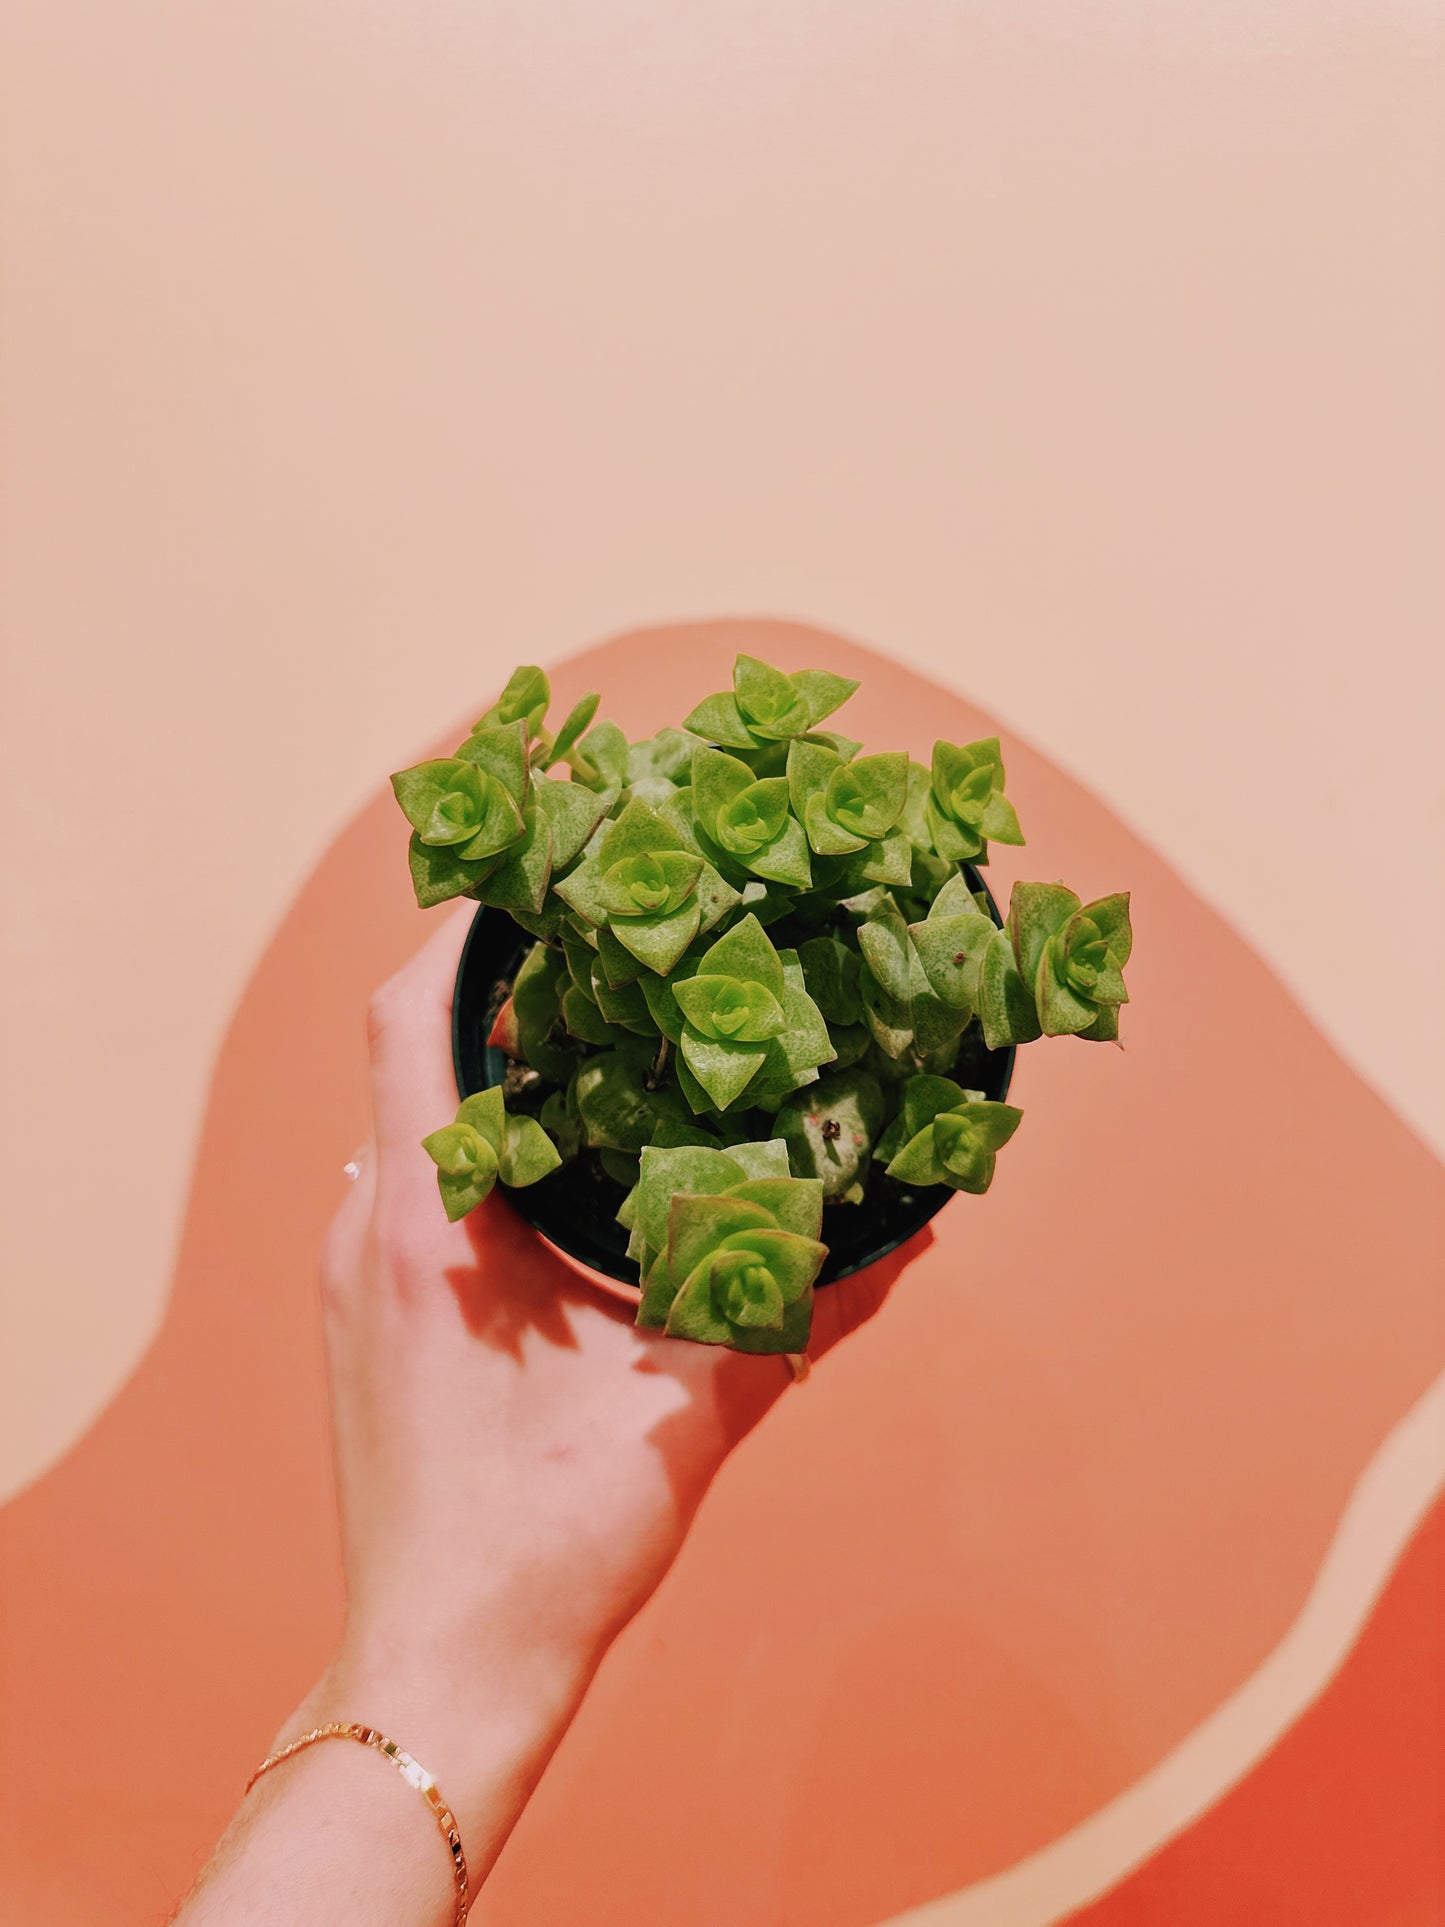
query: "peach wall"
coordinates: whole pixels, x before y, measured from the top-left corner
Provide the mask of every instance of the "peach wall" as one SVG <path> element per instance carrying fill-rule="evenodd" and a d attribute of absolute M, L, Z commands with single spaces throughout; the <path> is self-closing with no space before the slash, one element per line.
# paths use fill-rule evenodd
<path fill-rule="evenodd" d="M 614 1650 L 482 1895 L 479 1918 L 503 1927 L 626 1922 L 629 1927 L 1043 1927 L 1073 1911 L 1220 1797 L 1326 1685 L 1445 1478 L 1445 1172 L 1398 1118 L 1347 1069 L 1243 942 L 1083 788 L 1023 746 L 1009 760 L 1032 847 L 994 850 L 994 886 L 1039 868 L 1068 874 L 1090 898 L 1127 878 L 1138 932 L 1122 1050 L 1059 1042 L 1028 1051 L 1012 1088 L 1026 1121 L 988 1198 L 951 1204 L 916 1242 L 884 1313 L 779 1407 L 725 1469 L 673 1573 Z M 139 1369 L 64 1461 L 1 1511 L 0 1919 L 15 1927 L 88 1927 L 102 1885 L 116 1919 L 157 1918 L 206 1852 L 278 1713 L 305 1689 L 334 1637 L 339 1587 L 312 1256 L 342 1185 L 329 1147 L 358 1141 L 366 1111 L 361 1005 L 418 938 L 396 810 L 379 795 L 328 849 L 265 950 L 230 1021 L 210 1086 L 167 1317 Z M 915 675 L 815 629 L 759 621 L 650 630 L 589 651 L 559 677 L 563 705 L 592 684 L 635 737 L 722 681 L 739 644 L 791 668 L 813 663 L 864 679 L 857 707 L 880 742 L 991 734 L 989 717 Z M 1445 1803 L 1445 1758 L 1418 1739 L 1390 1776 Z M 1396 1859 L 1417 1885 L 1437 1830 L 1399 1826 Z M 1282 1927 L 1254 1902 L 1229 1927 Z M 720 1854 L 718 1815 L 747 1850 Z M 1239 1105 L 1232 1086 L 1247 1065 L 1255 1100 Z M 1445 1646 L 1420 1677 L 1445 1681 Z"/>
<path fill-rule="evenodd" d="M 1445 963 L 1442 897 L 1417 885 L 1439 837 L 1441 366 L 1441 18 L 1403 0 L 1070 5 L 586 1 L 545 7 L 13 0 L 4 10 L 6 327 L 5 697 L 8 1382 L 0 1399 L 0 1477 L 13 1490 L 65 1448 L 134 1362 L 160 1316 L 205 1080 L 227 1012 L 298 882 L 357 804 L 521 654 L 548 660 L 635 621 L 748 609 L 804 616 L 860 637 L 976 699 L 1103 794 L 1251 938 L 1348 1058 L 1437 1146 L 1445 1141 L 1439 1001 L 1370 991 L 1390 925 L 1322 943 L 1319 918 L 1345 887 L 1406 927 L 1413 983 Z M 130 1128 L 79 1190 L 52 1154 L 82 1089 L 122 1092 Z"/>
<path fill-rule="evenodd" d="M 3 785 L 3 1331 L 0 1335 L 0 1494 L 22 1490 L 84 1438 L 152 1343 L 166 1310 L 210 1079 L 239 1000 L 304 882 L 383 777 L 472 710 L 518 656 L 553 661 L 635 625 L 741 611 L 793 616 L 852 637 L 968 699 L 1110 806 L 1268 962 L 1331 1044 L 1427 1145 L 1445 1149 L 1445 907 L 1437 887 L 1442 797 L 1442 392 L 1445 19 L 1418 0 L 724 0 L 437 4 L 437 0 L 10 0 L 0 9 L 3 247 L 0 780 Z M 1442 1450 L 1426 1433 L 1418 1493 Z"/>

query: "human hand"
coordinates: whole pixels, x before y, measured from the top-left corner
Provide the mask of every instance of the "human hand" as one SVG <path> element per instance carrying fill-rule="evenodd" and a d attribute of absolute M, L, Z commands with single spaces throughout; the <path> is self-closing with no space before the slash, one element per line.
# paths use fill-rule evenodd
<path fill-rule="evenodd" d="M 446 1222 L 421 1138 L 455 1108 L 449 1017 L 458 956 L 473 909 L 467 905 L 374 998 L 370 1016 L 374 1133 L 324 1246 L 321 1276 L 347 1598 L 346 1632 L 334 1664 L 282 1737 L 327 1719 L 362 1719 L 390 1731 L 432 1768 L 457 1812 L 474 1861 L 489 1863 L 611 1639 L 654 1590 L 678 1551 L 698 1504 L 726 1455 L 793 1383 L 786 1358 L 737 1354 L 636 1329 L 627 1308 L 589 1286 L 495 1195 L 457 1225 Z M 817 1357 L 876 1311 L 905 1261 L 901 1255 L 818 1292 L 810 1356 Z"/>

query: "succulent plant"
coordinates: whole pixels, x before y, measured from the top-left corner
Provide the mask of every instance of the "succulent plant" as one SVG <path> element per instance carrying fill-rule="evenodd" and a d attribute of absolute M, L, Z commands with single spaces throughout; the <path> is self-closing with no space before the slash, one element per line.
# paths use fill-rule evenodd
<path fill-rule="evenodd" d="M 784 671 L 739 655 L 731 690 L 703 699 L 680 726 L 631 742 L 587 695 L 548 733 L 549 679 L 534 665 L 518 669 L 454 754 L 397 773 L 392 784 L 411 829 L 411 875 L 422 905 L 464 894 L 507 914 L 529 935 L 490 1034 L 511 1065 L 504 1086 L 465 1099 L 454 1121 L 425 1139 L 448 1215 L 459 1218 L 494 1185 L 531 1185 L 568 1162 L 610 1187 L 641 1287 L 639 1324 L 746 1352 L 802 1350 L 832 1225 L 892 1191 L 984 1192 L 1021 1112 L 985 1097 L 992 1052 L 1046 1035 L 1114 1039 L 1131 945 L 1127 895 L 1084 902 L 1059 883 L 1015 883 L 1004 928 L 969 864 L 987 862 L 989 843 L 1022 844 L 997 739 L 935 744 L 928 767 L 819 727 L 857 686 L 825 670 Z"/>
<path fill-rule="evenodd" d="M 993 1178 L 997 1152 L 1011 1138 L 1023 1114 L 1005 1103 L 985 1101 L 981 1092 L 966 1090 L 948 1078 L 919 1074 L 904 1085 L 901 1108 L 878 1145 L 877 1155 L 886 1165 L 888 1175 L 903 1183 L 923 1185 L 947 1184 L 950 1188 L 979 1194 L 987 1190 Z"/>
<path fill-rule="evenodd" d="M 807 670 L 788 674 L 745 654 L 739 654 L 734 665 L 733 690 L 706 697 L 687 717 L 684 727 L 708 741 L 732 749 L 759 750 L 808 734 L 856 691 L 857 682 L 823 670 Z"/>
<path fill-rule="evenodd" d="M 913 829 L 916 838 L 937 856 L 950 862 L 985 860 L 988 839 L 1020 846 L 1024 841 L 1014 807 L 1004 793 L 1005 773 L 997 737 L 960 745 L 935 741 L 930 771 L 919 771 L 913 785 L 914 803 Z"/>
<path fill-rule="evenodd" d="M 1128 893 L 1114 894 L 1086 905 L 1061 883 L 1017 883 L 1012 892 L 1007 928 L 991 938 L 980 972 L 979 1008 L 988 1047 L 1029 1042 L 1041 1035 L 1078 1035 L 1092 1041 L 1112 1041 L 1118 1037 L 1118 1009 L 1129 998 L 1122 973 L 1133 949 Z"/>
<path fill-rule="evenodd" d="M 464 894 L 506 911 L 536 935 L 553 934 L 557 917 L 543 915 L 550 883 L 574 862 L 607 810 L 606 800 L 580 782 L 551 780 L 540 773 L 551 761 L 572 759 L 575 774 L 592 768 L 577 748 L 577 735 L 598 704 L 591 695 L 574 707 L 557 738 L 547 737 L 541 727 L 551 695 L 547 677 L 539 668 L 517 669 L 498 703 L 483 715 L 451 758 L 428 761 L 393 774 L 390 783 L 411 828 L 410 867 L 418 906 L 425 908 Z"/>
<path fill-rule="evenodd" d="M 501 1089 L 495 1087 L 462 1100 L 454 1121 L 423 1139 L 423 1146 L 437 1167 L 440 1193 L 449 1219 L 456 1220 L 466 1215 L 489 1194 L 497 1180 L 514 1187 L 532 1185 L 560 1164 L 560 1154 L 542 1126 L 532 1117 L 507 1115 Z"/>
<path fill-rule="evenodd" d="M 770 1139 L 767 1156 L 762 1145 L 735 1148 L 733 1153 L 696 1146 L 644 1150 L 638 1182 L 624 1210 L 645 1275 L 638 1322 L 674 1335 L 751 1352 L 799 1351 L 806 1345 L 811 1316 L 813 1282 L 828 1252 L 820 1237 L 823 1193 L 820 1182 L 790 1176 L 785 1145 Z"/>

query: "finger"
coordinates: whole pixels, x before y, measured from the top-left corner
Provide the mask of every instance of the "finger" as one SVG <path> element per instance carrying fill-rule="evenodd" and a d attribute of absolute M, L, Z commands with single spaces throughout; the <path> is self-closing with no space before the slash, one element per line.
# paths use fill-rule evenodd
<path fill-rule="evenodd" d="M 470 902 L 456 909 L 411 960 L 374 995 L 367 1010 L 377 1191 L 434 1189 L 435 1169 L 420 1146 L 422 1138 L 453 1120 L 458 1102 L 451 1047 L 451 1018 L 455 980 L 462 947 L 477 909 Z"/>

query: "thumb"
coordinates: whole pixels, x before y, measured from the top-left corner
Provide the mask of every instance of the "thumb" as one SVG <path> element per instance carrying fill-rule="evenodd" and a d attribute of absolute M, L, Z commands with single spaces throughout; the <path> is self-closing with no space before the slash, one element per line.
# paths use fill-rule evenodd
<path fill-rule="evenodd" d="M 378 1196 L 395 1202 L 401 1193 L 434 1191 L 435 1173 L 420 1140 L 453 1119 L 459 1102 L 452 1061 L 451 1020 L 456 975 L 463 945 L 477 910 L 469 901 L 452 912 L 415 956 L 371 997 L 367 1018 Z"/>

